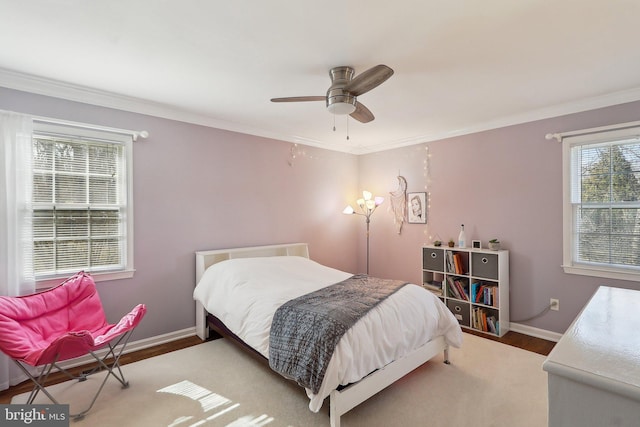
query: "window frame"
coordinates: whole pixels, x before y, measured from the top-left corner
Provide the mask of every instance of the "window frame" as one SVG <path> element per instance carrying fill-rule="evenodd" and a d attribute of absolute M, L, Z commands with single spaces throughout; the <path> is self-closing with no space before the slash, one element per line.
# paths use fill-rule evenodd
<path fill-rule="evenodd" d="M 563 268 L 565 273 L 604 278 L 634 281 L 640 281 L 640 267 L 627 267 L 616 265 L 594 264 L 581 263 L 574 261 L 574 255 L 578 247 L 577 243 L 574 239 L 574 227 L 575 227 L 571 188 L 572 178 L 577 171 L 572 170 L 572 162 L 571 149 L 576 146 L 586 146 L 618 141 L 625 141 L 635 138 L 640 138 L 640 122 L 631 123 L 572 132 L 568 132 L 566 137 L 562 135 L 563 189 Z"/>
<path fill-rule="evenodd" d="M 124 258 L 124 267 L 120 269 L 89 271 L 95 281 L 107 281 L 132 278 L 135 272 L 134 263 L 134 233 L 133 186 L 133 144 L 136 135 L 132 133 L 127 133 L 114 129 L 96 127 L 82 124 L 74 124 L 67 122 L 56 123 L 44 121 L 34 121 L 32 140 L 40 134 L 49 135 L 57 135 L 63 138 L 89 141 L 93 140 L 122 145 L 126 177 L 124 185 L 126 193 L 126 205 L 124 209 L 124 229 L 126 234 L 124 248 L 126 252 Z M 45 289 L 57 285 L 69 276 L 65 274 L 57 274 L 39 278 L 36 274 L 36 289 Z"/>

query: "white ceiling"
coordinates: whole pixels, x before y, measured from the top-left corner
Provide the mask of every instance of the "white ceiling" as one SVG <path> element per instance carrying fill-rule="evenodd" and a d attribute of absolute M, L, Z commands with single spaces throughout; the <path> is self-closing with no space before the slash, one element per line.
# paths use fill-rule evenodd
<path fill-rule="evenodd" d="M 183 0 L 113 0 L 104 2 L 72 0 L 0 0 L 0 86 L 35 92 L 218 127 L 225 129 L 348 152 L 361 153 L 391 148 L 640 99 L 640 60 L 638 41 L 639 0 L 403 0 L 325 0 L 318 2 L 287 0 Z M 377 64 L 387 64 L 396 73 L 380 86 L 358 98 L 377 118 L 366 125 L 349 119 L 348 130 L 345 116 L 337 116 L 335 133 L 333 117 L 321 102 L 272 104 L 270 97 L 324 95 L 330 83 L 328 71 L 332 66 L 351 65 L 359 73 Z"/>

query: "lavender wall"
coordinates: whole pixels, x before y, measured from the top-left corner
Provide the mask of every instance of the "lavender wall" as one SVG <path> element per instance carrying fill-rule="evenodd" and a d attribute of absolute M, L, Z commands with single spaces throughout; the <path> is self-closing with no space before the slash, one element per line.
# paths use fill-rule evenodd
<path fill-rule="evenodd" d="M 405 225 L 401 235 L 396 234 L 391 214 L 385 211 L 375 212 L 371 229 L 371 273 L 379 276 L 401 278 L 412 281 L 421 281 L 421 246 L 432 241 L 437 234 L 442 240 L 457 239 L 460 225 L 464 222 L 467 240 L 482 240 L 484 244 L 496 236 L 510 252 L 510 314 L 512 321 L 528 318 L 544 309 L 552 297 L 560 299 L 560 312 L 550 312 L 539 318 L 523 324 L 544 330 L 563 333 L 600 284 L 640 290 L 640 283 L 612 280 L 565 274 L 562 268 L 562 178 L 561 143 L 545 140 L 545 134 L 607 125 L 637 120 L 640 102 L 622 105 L 403 148 L 359 156 L 359 183 L 380 195 L 396 189 L 398 172 L 408 180 L 408 191 L 428 191 L 430 195 L 428 226 L 411 224 Z M 364 264 L 362 241 L 359 261 L 360 269 Z"/>
<path fill-rule="evenodd" d="M 109 319 L 114 322 L 139 302 L 147 303 L 148 314 L 136 332 L 135 340 L 178 331 L 195 325 L 192 295 L 195 278 L 195 250 L 308 241 L 312 258 L 348 272 L 356 269 L 355 224 L 340 213 L 357 189 L 357 156 L 301 146 L 204 127 L 0 88 L 0 109 L 119 128 L 150 131 L 150 138 L 134 143 L 135 274 L 132 279 L 97 283 Z"/>
<path fill-rule="evenodd" d="M 146 302 L 150 311 L 134 339 L 146 338 L 194 326 L 194 313 L 191 295 L 195 278 L 193 251 L 197 250 L 301 241 L 309 242 L 312 258 L 333 267 L 354 272 L 365 270 L 365 223 L 363 217 L 341 215 L 342 208 L 356 199 L 364 188 L 386 198 L 385 203 L 372 215 L 370 274 L 419 282 L 421 278 L 421 247 L 438 236 L 444 240 L 457 236 L 460 224 L 464 222 L 468 240 L 498 237 L 510 251 L 511 317 L 515 322 L 541 311 L 552 297 L 560 299 L 561 309 L 525 324 L 562 334 L 599 284 L 640 289 L 640 284 L 564 274 L 562 268 L 562 205 L 561 148 L 558 142 L 545 140 L 545 134 L 637 120 L 638 102 L 361 156 L 345 154 L 147 116 L 0 88 L 0 109 L 107 126 L 149 131 L 151 136 L 134 144 L 135 274 L 133 279 L 98 283 L 109 319 L 115 320 L 138 302 Z M 408 191 L 429 191 L 428 225 L 406 224 L 398 235 L 390 210 L 389 192 L 398 188 L 398 174 L 408 179 Z"/>

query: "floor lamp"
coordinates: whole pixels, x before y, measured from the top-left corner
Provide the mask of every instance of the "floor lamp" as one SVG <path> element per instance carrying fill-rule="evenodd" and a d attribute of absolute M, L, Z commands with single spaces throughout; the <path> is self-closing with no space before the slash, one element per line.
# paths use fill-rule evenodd
<path fill-rule="evenodd" d="M 373 197 L 371 192 L 363 191 L 363 198 L 358 199 L 357 204 L 362 212 L 356 212 L 349 204 L 343 211 L 344 214 L 354 214 L 364 216 L 366 219 L 366 273 L 369 274 L 369 246 L 370 224 L 370 217 L 379 205 L 383 203 L 384 198 L 379 196 Z"/>

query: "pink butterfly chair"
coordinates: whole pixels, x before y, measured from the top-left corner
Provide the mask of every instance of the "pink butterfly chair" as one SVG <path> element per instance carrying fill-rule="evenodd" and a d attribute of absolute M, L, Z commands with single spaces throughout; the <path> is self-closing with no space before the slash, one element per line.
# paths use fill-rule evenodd
<path fill-rule="evenodd" d="M 108 324 L 94 281 L 88 273 L 80 272 L 59 285 L 43 292 L 19 297 L 0 297 L 0 350 L 13 359 L 35 385 L 26 404 L 32 404 L 40 390 L 54 403 L 59 404 L 56 400 L 45 388 L 46 380 L 54 367 L 73 379 L 84 381 L 88 375 L 101 370 L 108 371 L 88 408 L 70 417 L 80 419 L 91 409 L 107 380 L 111 376 L 115 377 L 125 389 L 129 386 L 120 369 L 119 360 L 134 329 L 142 319 L 146 312 L 146 306 L 142 304 L 136 306 L 116 324 Z M 75 376 L 59 366 L 58 362 L 86 355 L 91 354 L 99 364 L 94 369 Z M 39 374 L 32 375 L 26 365 L 39 368 Z M 100 357 L 95 352 L 104 347 L 107 355 Z"/>

